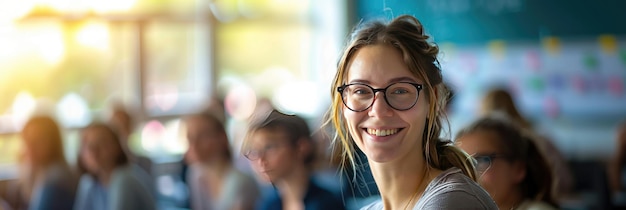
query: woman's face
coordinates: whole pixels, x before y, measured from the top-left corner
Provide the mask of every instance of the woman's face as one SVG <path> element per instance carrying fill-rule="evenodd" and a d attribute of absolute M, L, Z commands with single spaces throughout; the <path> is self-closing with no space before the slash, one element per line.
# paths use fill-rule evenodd
<path fill-rule="evenodd" d="M 51 158 L 51 142 L 50 137 L 46 135 L 48 132 L 43 131 L 43 129 L 38 129 L 37 125 L 32 125 L 24 129 L 22 133 L 22 137 L 24 140 L 24 151 L 28 161 L 33 165 L 43 164 L 47 159 Z"/>
<path fill-rule="evenodd" d="M 274 182 L 285 179 L 289 175 L 296 164 L 304 164 L 292 142 L 290 142 L 288 136 L 285 132 L 274 129 L 262 129 L 254 131 L 250 136 L 248 151 L 244 153 L 250 160 L 255 171 L 263 181 Z"/>
<path fill-rule="evenodd" d="M 420 92 L 417 102 L 412 108 L 402 111 L 394 109 L 388 105 L 382 91 L 376 93 L 373 105 L 369 108 L 360 112 L 353 111 L 344 106 L 342 112 L 350 134 L 359 148 L 367 155 L 369 161 L 381 162 L 388 162 L 403 159 L 410 155 L 423 157 L 423 151 L 421 147 L 424 129 L 429 108 L 428 98 L 424 90 Z M 387 45 L 380 44 L 364 47 L 357 51 L 353 59 L 348 66 L 346 84 L 366 84 L 376 89 L 383 88 L 398 82 L 410 82 L 424 85 L 423 81 L 413 76 L 403 61 L 401 53 L 397 50 Z"/>
<path fill-rule="evenodd" d="M 191 158 L 188 161 L 192 163 L 197 161 L 202 162 L 207 162 L 216 156 L 220 156 L 224 154 L 224 149 L 230 149 L 225 144 L 227 138 L 223 132 L 218 131 L 217 126 L 212 122 L 201 117 L 192 117 L 186 121 L 187 133 L 187 137 L 189 148 L 186 155 Z"/>
<path fill-rule="evenodd" d="M 121 149 L 115 141 L 116 140 L 111 132 L 99 127 L 94 127 L 92 128 L 88 128 L 83 132 L 83 136 L 80 154 L 80 156 L 88 171 L 95 173 L 99 173 L 105 171 L 115 169 L 119 157 L 122 153 Z"/>
<path fill-rule="evenodd" d="M 456 140 L 456 144 L 467 153 L 473 156 L 478 160 L 479 168 L 478 172 L 480 185 L 488 192 L 497 203 L 501 203 L 506 198 L 513 192 L 518 190 L 518 186 L 525 176 L 524 165 L 518 162 L 511 162 L 506 159 L 507 155 L 502 151 L 498 137 L 494 132 L 486 131 L 475 131 L 463 135 Z M 482 163 L 488 167 L 483 167 L 484 171 L 480 170 Z M 490 164 L 485 157 L 490 157 Z"/>

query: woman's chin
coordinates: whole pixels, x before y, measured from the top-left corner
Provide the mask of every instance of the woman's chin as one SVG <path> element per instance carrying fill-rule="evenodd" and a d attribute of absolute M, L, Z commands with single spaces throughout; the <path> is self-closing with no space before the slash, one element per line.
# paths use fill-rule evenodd
<path fill-rule="evenodd" d="M 395 153 L 388 150 L 370 150 L 370 151 L 366 153 L 366 155 L 368 159 L 369 162 L 382 163 L 384 163 L 392 161 L 396 157 Z"/>
<path fill-rule="evenodd" d="M 365 148 L 364 152 L 368 158 L 368 161 L 372 161 L 382 163 L 388 162 L 398 157 L 398 153 L 401 149 L 400 141 L 393 140 L 382 143 L 377 141 L 368 140 L 365 140 L 371 142 L 365 142 Z"/>

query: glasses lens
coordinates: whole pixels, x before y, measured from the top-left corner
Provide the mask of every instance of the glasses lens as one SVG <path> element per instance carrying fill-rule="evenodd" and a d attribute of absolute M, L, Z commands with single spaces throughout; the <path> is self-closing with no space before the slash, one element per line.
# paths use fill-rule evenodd
<path fill-rule="evenodd" d="M 372 104 L 374 97 L 373 89 L 365 85 L 357 84 L 353 84 L 345 87 L 342 93 L 342 99 L 345 105 L 350 109 L 354 111 L 362 111 L 368 108 Z"/>
<path fill-rule="evenodd" d="M 247 152 L 244 155 L 247 159 L 252 160 L 258 160 L 260 157 L 260 155 L 258 151 L 253 151 L 251 150 Z"/>
<path fill-rule="evenodd" d="M 491 163 L 491 158 L 488 156 L 478 156 L 474 158 L 477 160 L 476 170 L 480 173 L 484 173 L 490 167 Z"/>
<path fill-rule="evenodd" d="M 409 83 L 395 83 L 388 87 L 386 90 L 385 96 L 389 104 L 394 108 L 400 110 L 406 110 L 412 108 L 416 103 L 418 99 L 418 91 L 417 87 Z"/>

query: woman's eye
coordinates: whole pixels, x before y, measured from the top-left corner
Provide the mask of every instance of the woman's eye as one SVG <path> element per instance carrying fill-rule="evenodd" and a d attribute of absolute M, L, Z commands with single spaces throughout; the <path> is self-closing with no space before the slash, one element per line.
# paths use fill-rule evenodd
<path fill-rule="evenodd" d="M 485 162 L 489 162 L 490 160 L 490 158 L 488 157 L 476 157 L 476 159 L 477 161 L 482 163 Z"/>
<path fill-rule="evenodd" d="M 364 95 L 365 94 L 369 94 L 370 91 L 366 89 L 362 88 L 358 89 L 355 89 L 353 92 L 356 94 Z"/>
<path fill-rule="evenodd" d="M 392 94 L 402 94 L 409 93 L 409 90 L 405 89 L 400 89 L 400 88 L 398 89 L 394 89 L 392 92 Z"/>
<path fill-rule="evenodd" d="M 271 144 L 269 145 L 268 145 L 264 147 L 264 151 L 272 150 L 276 148 L 277 146 L 278 148 L 277 144 Z"/>

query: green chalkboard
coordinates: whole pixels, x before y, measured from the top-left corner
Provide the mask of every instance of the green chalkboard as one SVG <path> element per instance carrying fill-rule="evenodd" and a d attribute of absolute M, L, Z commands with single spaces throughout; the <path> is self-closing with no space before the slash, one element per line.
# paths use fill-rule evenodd
<path fill-rule="evenodd" d="M 626 35 L 626 0 L 598 0 L 594 1 L 586 0 L 403 0 L 356 0 L 356 19 L 365 21 L 374 18 L 391 18 L 403 14 L 410 14 L 416 16 L 424 25 L 427 31 L 438 42 L 467 43 L 484 43 L 492 40 L 535 41 L 547 36 L 554 36 L 562 38 L 584 38 L 593 37 L 604 34 L 621 35 Z"/>

